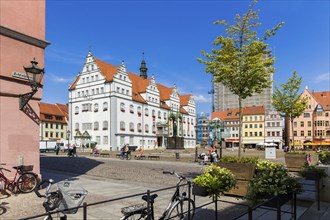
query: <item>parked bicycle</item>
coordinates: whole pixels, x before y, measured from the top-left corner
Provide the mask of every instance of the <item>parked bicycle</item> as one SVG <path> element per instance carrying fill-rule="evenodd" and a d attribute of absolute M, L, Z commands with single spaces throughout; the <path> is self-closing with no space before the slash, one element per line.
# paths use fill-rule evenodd
<path fill-rule="evenodd" d="M 190 220 L 193 219 L 195 212 L 195 204 L 193 200 L 187 197 L 187 192 L 184 191 L 180 192 L 180 187 L 184 186 L 184 184 L 190 184 L 191 182 L 190 180 L 186 179 L 186 177 L 179 175 L 173 171 L 163 171 L 163 174 L 167 174 L 174 175 L 178 178 L 177 186 L 175 191 L 167 207 L 163 213 L 159 220 L 178 219 L 186 219 Z M 146 219 L 154 220 L 154 209 L 153 205 L 158 195 L 154 194 L 149 196 L 144 194 L 141 198 L 149 204 L 149 211 L 146 203 L 144 203 L 122 208 L 121 212 L 124 216 L 120 219 L 123 220 Z"/>
<path fill-rule="evenodd" d="M 19 166 L 15 166 L 13 167 L 16 171 L 14 178 L 11 180 L 7 178 L 3 172 L 4 171 L 11 172 L 11 171 L 7 169 L 2 167 L 2 165 L 7 165 L 5 164 L 0 164 L 0 190 L 9 190 L 13 193 L 16 194 L 17 192 L 26 193 L 32 192 L 36 187 L 38 184 L 38 175 L 35 173 L 31 172 L 33 169 L 33 165 L 25 166 L 23 165 Z"/>
<path fill-rule="evenodd" d="M 54 179 L 46 179 L 41 182 L 35 190 L 36 195 L 40 198 L 45 198 L 44 203 L 43 201 L 43 206 L 48 214 L 43 220 L 52 220 L 53 218 L 51 212 L 55 210 L 58 211 L 57 214 L 60 220 L 67 220 L 67 214 L 75 214 L 78 210 L 78 208 L 74 208 L 80 206 L 88 192 L 85 189 L 71 181 L 66 180 L 61 182 L 57 183 L 57 189 L 54 191 L 50 191 L 54 183 Z M 41 195 L 39 191 L 41 187 L 46 185 L 45 195 Z M 61 212 L 64 216 L 59 216 Z"/>

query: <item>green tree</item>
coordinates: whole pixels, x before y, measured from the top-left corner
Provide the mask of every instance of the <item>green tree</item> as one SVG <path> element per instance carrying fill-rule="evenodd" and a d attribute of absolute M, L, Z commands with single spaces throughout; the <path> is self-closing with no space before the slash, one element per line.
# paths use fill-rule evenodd
<path fill-rule="evenodd" d="M 212 49 L 212 53 L 208 53 L 202 50 L 201 53 L 206 59 L 204 60 L 200 58 L 196 59 L 200 62 L 206 65 L 205 72 L 213 75 L 213 82 L 219 82 L 228 87 L 232 93 L 238 96 L 239 110 L 240 115 L 239 146 L 238 157 L 241 157 L 242 139 L 242 100 L 256 93 L 260 93 L 266 88 L 270 87 L 272 83 L 271 79 L 271 75 L 274 71 L 273 65 L 276 58 L 271 58 L 270 51 L 266 48 L 269 46 L 265 42 L 268 38 L 276 34 L 276 31 L 284 24 L 283 22 L 279 23 L 276 27 L 266 31 L 262 38 L 258 38 L 256 28 L 261 25 L 259 22 L 258 12 L 253 9 L 257 2 L 258 1 L 254 0 L 245 14 L 241 15 L 237 14 L 233 25 L 229 25 L 225 20 L 213 22 L 215 24 L 224 25 L 226 28 L 226 37 L 220 35 L 212 43 L 217 47 Z"/>
<path fill-rule="evenodd" d="M 291 125 L 292 139 L 292 145 L 294 142 L 294 134 L 293 136 L 294 131 L 293 120 L 301 115 L 307 107 L 308 102 L 307 97 L 303 97 L 298 93 L 300 89 L 302 81 L 302 77 L 299 77 L 295 70 L 293 76 L 287 80 L 286 84 L 281 84 L 282 89 L 281 90 L 276 86 L 273 95 L 273 106 L 280 112 L 285 116 L 286 120 L 289 120 Z M 285 123 L 285 137 L 289 138 L 289 132 L 288 123 Z M 289 140 L 285 140 L 286 144 L 290 146 Z"/>

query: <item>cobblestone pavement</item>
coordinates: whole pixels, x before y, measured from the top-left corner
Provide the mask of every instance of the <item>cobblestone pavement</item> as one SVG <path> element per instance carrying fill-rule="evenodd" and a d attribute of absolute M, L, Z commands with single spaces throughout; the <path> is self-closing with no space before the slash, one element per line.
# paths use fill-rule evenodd
<path fill-rule="evenodd" d="M 85 153 L 81 153 L 80 157 L 74 158 L 68 157 L 63 154 L 57 156 L 53 154 L 41 155 L 40 159 L 41 173 L 45 178 L 53 178 L 59 181 L 69 177 L 78 179 L 85 175 L 86 181 L 95 184 L 93 181 L 98 181 L 99 177 L 104 182 L 112 183 L 111 187 L 117 187 L 116 189 L 112 189 L 116 195 L 128 195 L 142 192 L 133 190 L 149 189 L 153 190 L 175 185 L 177 179 L 173 176 L 161 174 L 163 170 L 173 170 L 188 177 L 193 178 L 202 172 L 202 166 L 197 163 L 192 163 L 194 156 L 194 152 L 184 152 L 180 154 L 180 161 L 185 161 L 188 163 L 178 162 L 175 160 L 173 152 L 153 152 L 149 154 L 156 154 L 161 155 L 161 161 L 151 160 L 119 160 L 113 155 L 109 157 L 92 157 Z M 32 193 L 28 194 L 21 194 L 17 196 L 11 196 L 8 198 L 0 200 L 0 207 L 4 207 L 6 213 L 0 215 L 0 219 L 16 219 L 33 215 L 44 212 L 42 205 L 42 200 L 38 198 Z M 107 189 L 96 189 L 96 193 L 90 193 L 86 198 L 86 202 L 90 203 L 110 199 L 105 192 L 103 195 L 102 191 Z M 250 155 L 255 156 L 263 152 L 253 151 L 249 151 Z M 223 151 L 223 155 L 230 154 L 238 152 Z M 131 190 L 121 189 L 121 186 L 131 187 Z M 61 175 L 61 173 L 66 173 L 66 175 Z M 206 208 L 203 212 L 208 212 Z M 282 158 L 277 160 L 281 162 Z M 219 207 L 220 209 L 226 207 Z"/>

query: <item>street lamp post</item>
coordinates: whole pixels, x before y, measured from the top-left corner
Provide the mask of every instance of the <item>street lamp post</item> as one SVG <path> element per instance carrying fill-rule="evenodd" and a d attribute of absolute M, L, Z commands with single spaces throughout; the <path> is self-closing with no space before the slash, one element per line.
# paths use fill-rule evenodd
<path fill-rule="evenodd" d="M 193 127 L 195 128 L 195 132 L 196 136 L 195 137 L 196 141 L 195 146 L 195 160 L 193 161 L 198 162 L 198 155 L 197 140 L 198 140 L 197 135 L 197 128 L 198 128 L 197 124 Z"/>
<path fill-rule="evenodd" d="M 71 134 L 70 130 L 67 131 L 68 145 L 68 152 L 69 154 L 70 140 L 70 134 Z"/>

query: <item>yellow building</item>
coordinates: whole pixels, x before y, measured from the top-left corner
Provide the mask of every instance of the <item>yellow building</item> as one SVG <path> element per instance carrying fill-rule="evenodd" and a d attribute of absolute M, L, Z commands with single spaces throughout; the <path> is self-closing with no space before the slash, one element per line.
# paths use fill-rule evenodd
<path fill-rule="evenodd" d="M 67 131 L 68 125 L 67 127 L 68 121 L 68 106 L 63 104 L 50 104 L 40 102 L 40 140 L 67 140 L 68 136 Z"/>
<path fill-rule="evenodd" d="M 259 143 L 264 143 L 265 141 L 265 110 L 264 106 L 253 106 L 251 107 L 247 107 L 243 108 L 242 115 L 243 113 L 242 130 L 242 138 L 243 144 L 245 148 L 254 147 Z"/>

